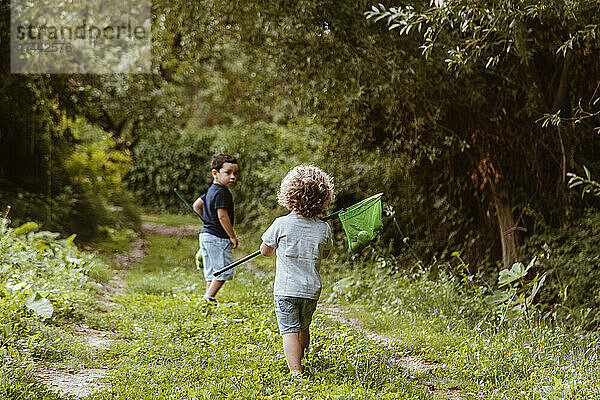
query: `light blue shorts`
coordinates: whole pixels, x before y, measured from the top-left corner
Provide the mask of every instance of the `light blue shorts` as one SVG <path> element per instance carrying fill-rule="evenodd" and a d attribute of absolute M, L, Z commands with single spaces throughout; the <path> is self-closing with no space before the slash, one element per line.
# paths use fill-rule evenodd
<path fill-rule="evenodd" d="M 234 270 L 233 268 L 227 271 L 215 278 L 213 274 L 217 271 L 230 264 L 234 261 L 231 249 L 231 243 L 229 239 L 221 238 L 208 233 L 200 233 L 199 238 L 200 249 L 202 253 L 204 275 L 206 281 L 218 280 L 227 281 L 232 279 L 234 274 Z"/>
<path fill-rule="evenodd" d="M 308 329 L 317 306 L 317 300 L 302 298 L 283 296 L 274 296 L 274 300 L 275 310 L 281 335 L 288 333 L 293 333 Z"/>

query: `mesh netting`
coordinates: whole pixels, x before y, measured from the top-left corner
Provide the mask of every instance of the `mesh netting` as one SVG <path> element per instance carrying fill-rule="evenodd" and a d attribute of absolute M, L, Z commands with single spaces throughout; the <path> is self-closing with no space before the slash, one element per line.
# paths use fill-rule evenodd
<path fill-rule="evenodd" d="M 382 209 L 381 200 L 382 192 L 363 200 L 340 213 L 339 217 L 347 236 L 350 251 L 355 254 L 361 252 L 376 236 L 382 228 Z"/>

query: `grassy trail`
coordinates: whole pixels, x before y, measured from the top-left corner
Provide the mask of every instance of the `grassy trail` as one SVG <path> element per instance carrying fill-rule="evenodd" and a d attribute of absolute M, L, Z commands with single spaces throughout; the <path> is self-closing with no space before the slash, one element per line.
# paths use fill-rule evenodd
<path fill-rule="evenodd" d="M 53 371 L 55 379 L 64 379 L 62 372 L 72 367 L 72 375 L 85 376 L 86 371 L 103 371 L 99 376 L 104 388 L 92 394 L 74 391 L 88 399 L 264 399 L 431 399 L 432 395 L 405 377 L 405 370 L 389 357 L 389 351 L 375 344 L 359 332 L 317 313 L 312 326 L 312 341 L 310 351 L 305 361 L 306 379 L 290 379 L 284 358 L 272 304 L 272 276 L 258 274 L 240 267 L 234 280 L 226 285 L 219 295 L 220 304 L 216 307 L 201 301 L 204 285 L 202 273 L 195 269 L 193 259 L 197 246 L 197 236 L 170 237 L 150 235 L 145 238 L 147 256 L 140 262 L 129 267 L 126 273 L 119 273 L 121 287 L 105 297 L 107 311 L 90 315 L 85 328 L 88 332 L 78 337 L 85 340 L 105 334 L 107 341 L 94 349 L 87 345 L 67 363 L 46 363 L 45 372 Z"/>
<path fill-rule="evenodd" d="M 258 257 L 253 262 L 237 269 L 236 277 L 221 290 L 218 307 L 203 302 L 204 284 L 202 273 L 194 267 L 194 255 L 198 247 L 195 231 L 188 226 L 183 231 L 173 228 L 190 222 L 153 220 L 152 233 L 134 244 L 129 254 L 116 257 L 121 266 L 111 275 L 101 273 L 98 280 L 104 287 L 92 308 L 44 325 L 32 318 L 28 330 L 36 329 L 28 344 L 19 345 L 30 358 L 13 358 L 30 369 L 1 367 L 0 393 L 11 399 L 74 399 L 63 390 L 86 399 L 456 399 L 539 399 L 600 399 L 599 335 L 556 327 L 529 327 L 517 318 L 501 327 L 494 325 L 493 309 L 489 309 L 448 280 L 416 280 L 377 273 L 374 266 L 361 275 L 331 263 L 325 264 L 323 301 L 337 303 L 321 303 L 311 326 L 312 338 L 310 350 L 304 362 L 306 379 L 290 379 L 286 365 L 272 305 L 273 259 Z M 253 249 L 240 250 L 238 257 Z M 173 226 L 167 229 L 161 227 L 165 222 Z"/>

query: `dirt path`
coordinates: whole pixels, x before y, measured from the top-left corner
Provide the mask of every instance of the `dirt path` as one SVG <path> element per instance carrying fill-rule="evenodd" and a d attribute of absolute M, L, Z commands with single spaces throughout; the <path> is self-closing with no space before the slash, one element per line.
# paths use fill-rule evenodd
<path fill-rule="evenodd" d="M 149 234 L 165 236 L 171 236 L 180 237 L 193 234 L 198 234 L 203 226 L 199 225 L 188 225 L 172 226 L 164 225 L 156 223 L 148 222 L 143 222 L 141 226 L 143 234 Z"/>
<path fill-rule="evenodd" d="M 52 391 L 62 395 L 66 394 L 78 398 L 109 388 L 108 380 L 113 372 L 107 368 L 85 368 L 78 371 L 68 369 L 37 365 L 34 370 L 36 377 Z M 146 249 L 150 243 L 142 239 L 136 239 L 127 253 L 115 254 L 113 258 L 118 268 L 113 270 L 113 277 L 107 282 L 101 284 L 103 292 L 100 296 L 100 302 L 109 308 L 118 305 L 109 298 L 124 291 L 126 286 L 125 278 L 128 268 L 141 261 L 147 254 Z M 105 350 L 117 341 L 112 338 L 113 332 L 104 330 L 100 330 L 80 325 L 74 325 L 67 328 L 70 334 L 85 344 L 89 348 L 93 350 Z M 143 231 L 144 234 L 153 233 L 156 229 L 151 226 L 152 231 Z"/>
<path fill-rule="evenodd" d="M 59 368 L 54 368 L 40 365 L 34 366 L 35 376 L 51 390 L 60 394 L 66 394 L 78 398 L 83 397 L 98 391 L 109 388 L 108 380 L 112 374 L 112 370 L 105 368 L 87 368 L 79 370 Z M 125 277 L 130 267 L 142 261 L 147 254 L 146 250 L 149 244 L 145 239 L 139 238 L 134 241 L 127 252 L 113 255 L 114 261 L 118 268 L 113 270 L 113 277 L 107 282 L 101 284 L 103 292 L 100 296 L 100 302 L 108 307 L 116 306 L 111 297 L 123 292 L 126 287 Z M 113 332 L 95 329 L 86 326 L 74 325 L 67 328 L 69 333 L 82 342 L 89 348 L 95 350 L 105 350 L 117 341 L 112 338 Z M 156 235 L 180 237 L 187 235 L 198 233 L 202 225 L 169 226 L 151 222 L 142 222 L 142 235 Z M 145 217 L 146 220 L 152 217 Z"/>
<path fill-rule="evenodd" d="M 409 378 L 414 378 L 428 371 L 433 371 L 438 368 L 440 364 L 426 361 L 414 356 L 409 356 L 394 354 L 393 349 L 394 345 L 398 340 L 392 336 L 383 334 L 366 328 L 362 326 L 357 318 L 353 318 L 348 315 L 348 311 L 334 304 L 324 303 L 319 302 L 317 310 L 319 311 L 329 319 L 343 323 L 364 334 L 368 338 L 383 345 L 391 351 L 392 361 L 398 364 L 406 370 Z M 438 400 L 457 400 L 462 398 L 458 389 L 444 389 L 438 388 L 434 385 L 425 383 L 421 383 L 420 385 L 428 388 Z"/>

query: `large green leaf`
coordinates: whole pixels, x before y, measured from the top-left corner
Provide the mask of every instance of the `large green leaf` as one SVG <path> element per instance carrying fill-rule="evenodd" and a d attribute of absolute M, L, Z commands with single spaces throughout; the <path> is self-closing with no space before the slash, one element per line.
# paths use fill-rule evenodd
<path fill-rule="evenodd" d="M 44 298 L 37 292 L 36 292 L 28 297 L 25 302 L 25 306 L 29 309 L 36 313 L 36 314 L 45 318 L 49 318 L 53 315 L 54 307 L 48 299 Z"/>
<path fill-rule="evenodd" d="M 18 235 L 20 234 L 24 234 L 34 229 L 38 228 L 38 224 L 30 221 L 31 222 L 27 222 L 15 229 L 14 228 L 14 233 Z"/>
<path fill-rule="evenodd" d="M 484 302 L 490 305 L 497 305 L 502 303 L 508 300 L 509 296 L 506 292 L 502 291 L 493 291 L 495 292 L 491 295 L 484 298 Z"/>
<path fill-rule="evenodd" d="M 521 279 L 525 277 L 535 261 L 535 257 L 526 267 L 521 262 L 514 263 L 510 269 L 505 269 L 499 272 L 498 283 L 500 287 L 505 286 L 517 280 Z"/>

